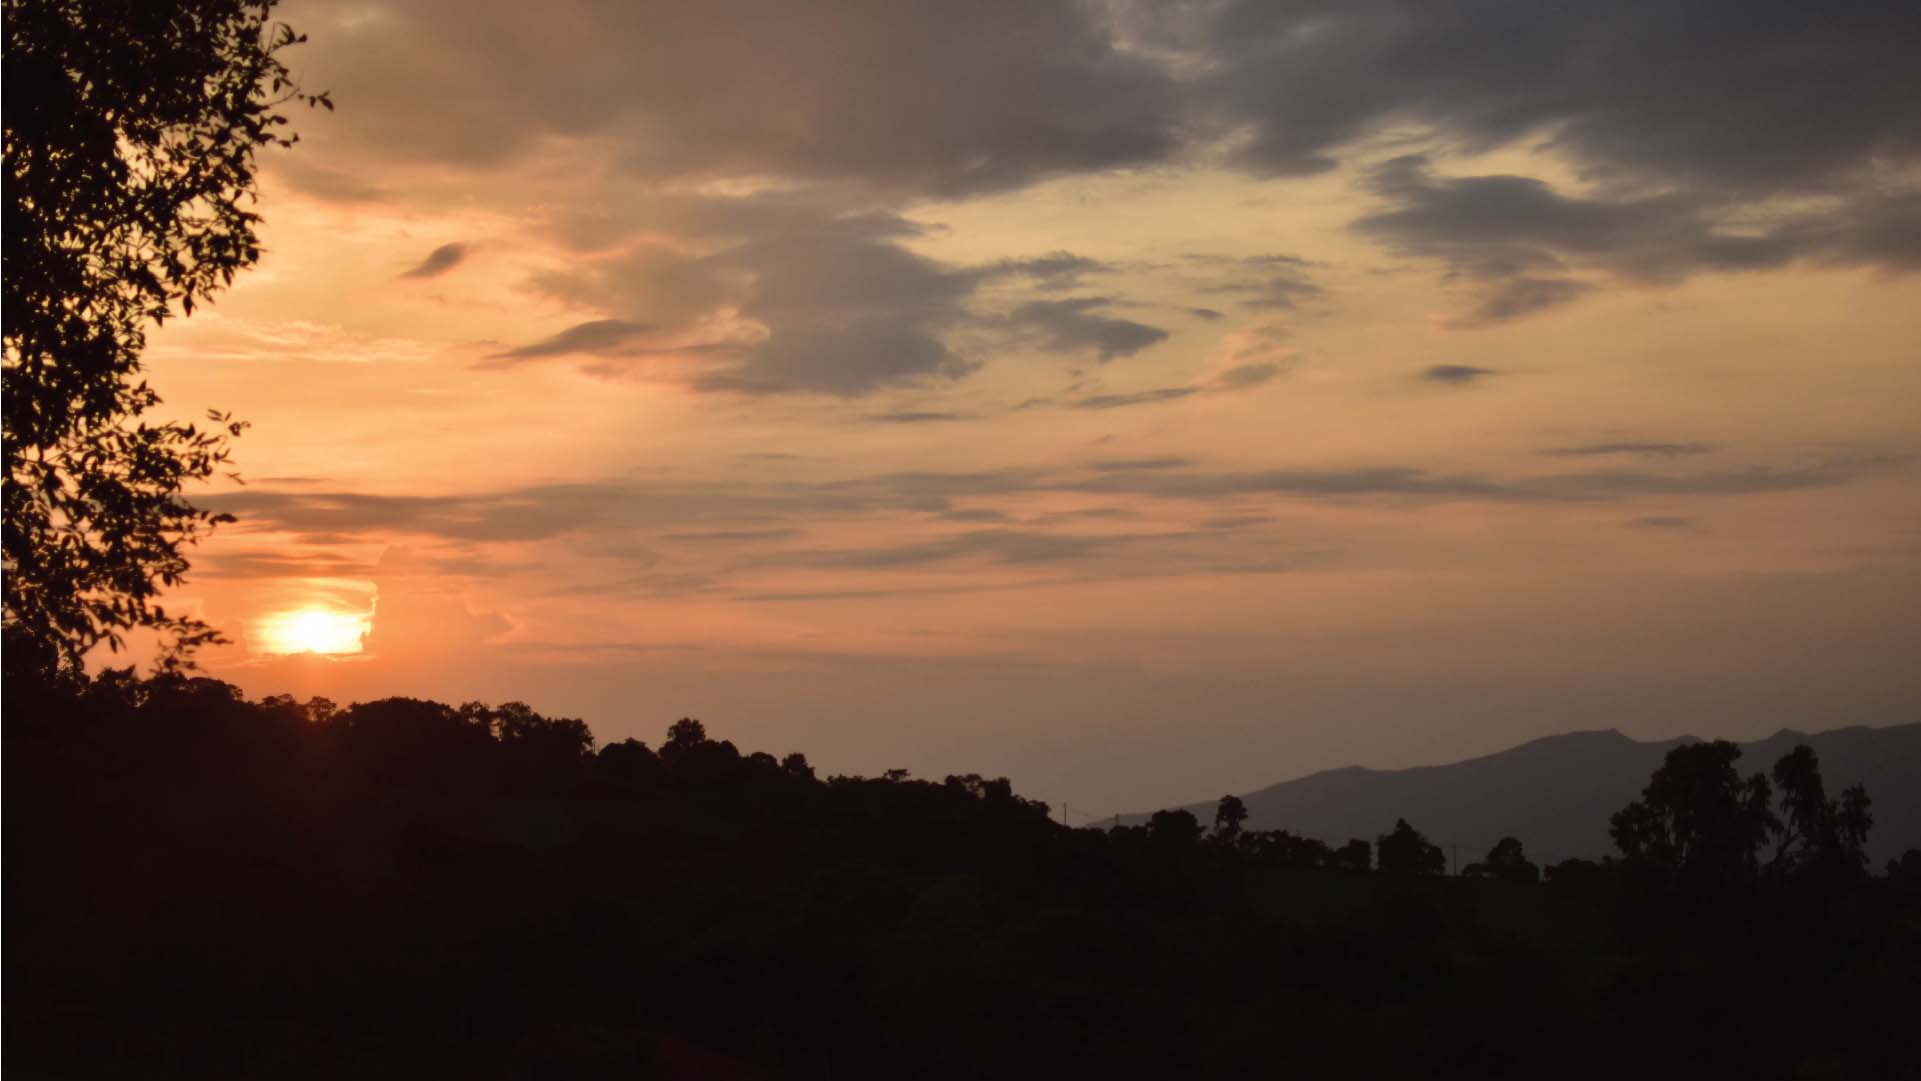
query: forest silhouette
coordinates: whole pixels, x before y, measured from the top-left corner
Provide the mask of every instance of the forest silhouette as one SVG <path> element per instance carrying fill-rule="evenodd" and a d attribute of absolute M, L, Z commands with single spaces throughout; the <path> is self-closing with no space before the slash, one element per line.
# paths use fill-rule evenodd
<path fill-rule="evenodd" d="M 1001 778 L 819 777 L 802 754 L 747 753 L 681 719 L 657 747 L 629 739 L 597 748 L 587 725 L 527 708 L 390 699 L 343 707 L 282 696 L 251 702 L 218 680 L 109 671 L 93 678 L 8 673 L 6 692 L 8 1065 L 17 1077 L 738 1077 L 1223 1076 L 1257 1071 L 1345 1077 L 1912 1076 L 1918 1061 L 1910 1014 L 1921 960 L 1921 852 L 1870 873 L 1860 849 L 1872 816 L 1865 792 L 1827 799 L 1812 752 L 1744 777 L 1727 742 L 1680 746 L 1613 823 L 1621 854 L 1536 869 L 1513 836 L 1453 877 L 1436 847 L 1405 820 L 1343 845 L 1241 826 L 1246 810 L 1227 796 L 1210 827 L 1185 810 L 1157 812 L 1144 826 L 1068 829 Z"/>

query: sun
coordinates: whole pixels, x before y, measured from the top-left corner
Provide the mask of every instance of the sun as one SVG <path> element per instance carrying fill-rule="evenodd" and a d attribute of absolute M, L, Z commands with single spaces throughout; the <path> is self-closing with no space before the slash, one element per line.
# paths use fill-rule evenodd
<path fill-rule="evenodd" d="M 259 643 L 266 652 L 277 654 L 315 653 L 332 655 L 358 653 L 369 630 L 369 620 L 367 614 L 320 608 L 302 608 L 273 613 L 263 618 L 256 627 Z"/>

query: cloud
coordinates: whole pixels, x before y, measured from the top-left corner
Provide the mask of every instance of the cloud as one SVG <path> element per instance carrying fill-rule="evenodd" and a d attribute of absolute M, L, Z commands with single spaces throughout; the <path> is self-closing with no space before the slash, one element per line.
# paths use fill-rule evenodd
<path fill-rule="evenodd" d="M 1063 485 L 1069 490 L 1110 494 L 1121 492 L 1184 500 L 1208 500 L 1259 495 L 1333 498 L 1414 496 L 1453 499 L 1521 501 L 1560 497 L 1537 493 L 1518 483 L 1465 475 L 1437 475 L 1415 467 L 1366 467 L 1329 470 L 1297 470 L 1281 469 L 1246 472 L 1140 472 L 1098 476 Z"/>
<path fill-rule="evenodd" d="M 1082 558 L 1113 542 L 1105 537 L 996 529 L 956 534 L 934 540 L 895 546 L 798 550 L 773 553 L 763 558 L 762 563 L 773 565 L 872 570 L 909 567 L 969 557 L 982 557 L 992 562 L 1015 564 L 1048 563 Z"/>
<path fill-rule="evenodd" d="M 392 196 L 388 191 L 358 176 L 317 165 L 305 156 L 297 155 L 277 155 L 264 164 L 264 171 L 275 180 L 281 181 L 300 193 L 328 202 L 348 204 L 381 202 Z"/>
<path fill-rule="evenodd" d="M 1464 386 L 1499 373 L 1496 369 L 1460 364 L 1442 364 L 1428 367 L 1420 373 L 1420 377 L 1427 381 L 1451 385 Z"/>
<path fill-rule="evenodd" d="M 1571 302 L 1590 290 L 1591 286 L 1571 279 L 1553 278 L 1515 277 L 1498 283 L 1485 291 L 1475 306 L 1467 315 L 1450 320 L 1450 325 L 1468 327 L 1503 323 Z"/>
<path fill-rule="evenodd" d="M 800 530 L 789 528 L 717 530 L 663 534 L 660 539 L 664 541 L 704 544 L 725 544 L 790 539 L 799 535 Z"/>
<path fill-rule="evenodd" d="M 1247 257 L 1231 257 L 1208 254 L 1191 254 L 1186 257 L 1188 265 L 1227 279 L 1204 286 L 1203 292 L 1241 295 L 1241 307 L 1253 310 L 1285 310 L 1294 308 L 1299 302 L 1323 294 L 1323 288 L 1308 275 L 1316 263 L 1299 256 L 1284 254 L 1269 254 Z"/>
<path fill-rule="evenodd" d="M 1567 457 L 1620 456 L 1643 456 L 1669 458 L 1707 454 L 1717 449 L 1713 444 L 1697 442 L 1607 442 L 1592 444 L 1547 448 L 1539 452 L 1546 455 Z"/>
<path fill-rule="evenodd" d="M 383 496 L 337 491 L 244 489 L 203 498 L 207 509 L 235 513 L 255 546 L 207 560 L 208 579 L 338 578 L 380 580 L 383 616 L 394 579 L 409 575 L 450 588 L 460 580 L 485 577 L 511 581 L 517 597 L 718 595 L 747 601 L 764 594 L 814 594 L 874 588 L 855 576 L 913 573 L 911 588 L 931 588 L 926 576 L 1000 567 L 999 578 L 971 580 L 965 588 L 1116 580 L 1188 573 L 1244 574 L 1295 571 L 1336 553 L 1325 537 L 1308 545 L 1273 512 L 1289 504 L 1415 512 L 1439 504 L 1499 504 L 1536 507 L 1612 505 L 1628 508 L 1623 523 L 1638 529 L 1692 529 L 1689 510 L 1708 501 L 1843 486 L 1889 463 L 1866 458 L 1706 471 L 1631 470 L 1505 475 L 1392 464 L 1324 468 L 1218 469 L 1172 455 L 1110 459 L 1046 468 L 876 474 L 833 479 L 713 479 L 631 476 L 589 484 L 529 486 L 431 496 Z M 350 543 L 418 546 L 425 554 L 400 567 L 390 556 L 373 566 L 333 554 L 258 543 L 272 534 L 336 536 Z M 1147 524 L 1191 521 L 1193 526 L 1155 529 Z M 1131 521 L 1131 532 L 1104 532 Z M 1659 512 L 1631 518 L 1643 505 Z"/>
<path fill-rule="evenodd" d="M 1254 389 L 1269 383 L 1286 372 L 1288 364 L 1277 360 L 1255 360 L 1236 364 L 1209 378 L 1184 385 L 1153 388 L 1139 391 L 1092 394 L 1061 398 L 1036 398 L 1023 403 L 1021 409 L 1048 406 L 1086 410 L 1105 410 L 1177 401 L 1203 394 L 1235 393 Z M 1293 352 L 1257 331 L 1250 334 L 1229 335 L 1228 357 L 1278 356 L 1291 359 Z"/>
<path fill-rule="evenodd" d="M 1030 288 L 1060 288 L 1106 265 L 1069 252 L 969 266 L 937 261 L 904 246 L 925 228 L 890 212 L 852 210 L 816 195 L 775 192 L 742 197 L 674 196 L 641 201 L 627 208 L 627 229 L 644 238 L 609 258 L 535 274 L 530 284 L 543 295 L 609 312 L 588 341 L 541 342 L 510 353 L 513 358 L 579 353 L 622 356 L 632 351 L 627 327 L 657 329 L 655 352 L 685 359 L 671 374 L 698 389 L 755 393 L 805 392 L 857 397 L 889 387 L 932 384 L 964 377 L 981 364 L 949 343 L 961 329 L 1027 335 L 1054 351 L 1092 350 L 1104 359 L 1134 353 L 1167 337 L 1166 331 L 1099 313 L 1107 298 L 1026 301 L 1004 318 L 977 311 L 976 297 L 987 283 L 1019 279 Z"/>
<path fill-rule="evenodd" d="M 467 246 L 460 243 L 449 243 L 436 248 L 420 263 L 399 276 L 404 279 L 423 279 L 437 277 L 451 270 L 461 262 L 469 252 Z"/>
<path fill-rule="evenodd" d="M 1061 402 L 1068 408 L 1087 410 L 1103 410 L 1158 403 L 1183 399 L 1202 392 L 1201 388 L 1194 386 L 1180 386 L 1159 388 L 1129 393 L 1091 395 Z"/>
<path fill-rule="evenodd" d="M 999 523 L 1011 521 L 1012 517 L 1006 513 L 989 508 L 950 508 L 936 512 L 938 518 L 949 521 L 979 523 Z"/>
<path fill-rule="evenodd" d="M 1173 456 L 1162 457 L 1115 459 L 1098 459 L 1087 464 L 1087 468 L 1100 472 L 1133 472 L 1137 471 L 1184 468 L 1194 464 L 1191 458 Z"/>
<path fill-rule="evenodd" d="M 366 577 L 372 570 L 373 565 L 328 552 L 293 553 L 277 550 L 230 550 L 209 554 L 196 560 L 194 572 L 196 578 L 221 579 L 329 578 Z"/>
<path fill-rule="evenodd" d="M 1229 532 L 1272 524 L 1276 520 L 1269 516 L 1257 515 L 1229 515 L 1205 520 L 1200 524 L 1204 529 Z"/>
<path fill-rule="evenodd" d="M 672 241 L 642 244 L 613 259 L 534 277 L 533 288 L 560 300 L 600 307 L 614 316 L 594 323 L 607 338 L 596 352 L 620 354 L 640 327 L 659 328 L 666 350 L 692 362 L 675 373 L 697 388 L 753 393 L 804 392 L 857 396 L 891 385 L 957 378 L 976 367 L 947 347 L 944 334 L 968 317 L 967 303 L 985 272 L 938 263 L 896 243 L 920 228 L 894 215 L 841 212 L 805 200 L 777 196 L 662 199 L 634 211 L 639 224 Z M 516 355 L 551 355 L 559 350 L 542 343 Z"/>
<path fill-rule="evenodd" d="M 1465 326 L 1506 322 L 1567 303 L 1595 288 L 1574 275 L 1586 269 L 1641 283 L 1671 283 L 1704 271 L 1748 271 L 1778 268 L 1803 259 L 1838 265 L 1873 265 L 1892 270 L 1921 270 L 1921 192 L 1865 194 L 1813 206 L 1765 211 L 1728 203 L 1726 193 L 1700 189 L 1618 197 L 1567 195 L 1540 179 L 1509 175 L 1437 177 L 1425 155 L 1404 155 L 1371 169 L 1367 185 L 1384 206 L 1355 220 L 1351 227 L 1403 254 L 1438 260 L 1458 275 L 1481 284 L 1473 312 L 1455 321 Z"/>
<path fill-rule="evenodd" d="M 1386 129 L 1425 131 L 1436 141 L 1473 151 L 1542 138 L 1591 177 L 1621 186 L 1705 188 L 1742 199 L 1788 192 L 1824 192 L 1854 184 L 1871 165 L 1912 163 L 1921 152 L 1921 78 L 1911 44 L 1921 38 L 1921 11 L 1910 5 L 1854 0 L 1813 8 L 1787 0 L 1685 4 L 1640 0 L 1604 5 L 1383 0 L 1281 5 L 1258 0 L 1234 0 L 1207 8 L 1199 25 L 1187 26 L 1188 47 L 1211 61 L 1196 87 L 1203 102 L 1241 133 L 1238 161 L 1264 174 L 1297 175 L 1325 170 L 1346 150 Z"/>
<path fill-rule="evenodd" d="M 1114 303 L 1109 297 L 1084 297 L 1061 300 L 1036 300 L 1022 304 L 1011 313 L 1009 321 L 1015 327 L 1036 333 L 1045 349 L 1061 352 L 1092 350 L 1100 361 L 1133 355 L 1168 338 L 1168 332 L 1159 328 L 1124 319 L 1098 314 L 1098 310 Z"/>
<path fill-rule="evenodd" d="M 871 415 L 867 419 L 874 422 L 892 424 L 916 424 L 952 422 L 967 419 L 966 415 L 954 412 L 934 411 L 898 411 Z"/>
<path fill-rule="evenodd" d="M 473 543 L 551 541 L 578 534 L 629 537 L 641 532 L 684 540 L 772 540 L 824 521 L 863 521 L 898 511 L 967 518 L 981 511 L 1000 513 L 982 502 L 1050 493 L 1131 496 L 1205 503 L 1242 500 L 1261 497 L 1346 500 L 1372 498 L 1520 503 L 1617 501 L 1647 496 L 1742 496 L 1844 486 L 1869 473 L 1903 464 L 1902 460 L 1869 456 L 1834 458 L 1784 466 L 1759 464 L 1705 471 L 1606 470 L 1509 475 L 1439 472 L 1413 465 L 1379 465 L 1321 469 L 1208 470 L 1169 456 L 1104 460 L 1066 468 L 891 473 L 832 480 L 736 480 L 725 482 L 638 480 L 528 486 L 497 491 L 435 496 L 374 495 L 339 491 L 243 489 L 200 497 L 206 509 L 238 515 L 241 529 L 334 534 L 372 541 L 407 535 Z"/>
<path fill-rule="evenodd" d="M 1036 287 L 1045 290 L 1059 290 L 1077 287 L 1087 275 L 1112 269 L 1108 264 L 1069 252 L 1061 251 L 1039 257 L 1004 260 L 993 265 L 988 271 L 994 276 L 1017 276 L 1030 279 Z"/>
<path fill-rule="evenodd" d="M 651 326 L 617 319 L 600 319 L 577 324 L 546 339 L 495 354 L 491 359 L 506 360 L 522 360 L 575 355 L 615 356 L 631 352 L 636 341 L 655 329 Z"/>
<path fill-rule="evenodd" d="M 1235 390 L 1248 389 L 1262 385 L 1278 377 L 1285 370 L 1281 364 L 1273 362 L 1259 362 L 1239 365 L 1224 371 L 1215 377 L 1213 386 L 1221 390 Z"/>
<path fill-rule="evenodd" d="M 888 195 L 954 197 L 1016 188 L 1047 177 L 1164 161 L 1178 150 L 1183 117 L 1176 82 L 1152 59 L 1116 48 L 1098 6 L 1065 0 L 990 0 L 959 6 L 934 0 L 798 5 L 772 0 L 725 0 L 638 8 L 604 4 L 576 19 L 527 5 L 421 0 L 380 8 L 376 17 L 338 18 L 309 47 L 302 64 L 341 99 L 346 148 L 360 155 L 477 167 L 507 163 L 556 140 L 596 141 L 616 150 L 616 168 L 648 182 L 763 176 L 852 183 Z"/>
<path fill-rule="evenodd" d="M 1791 468 L 1756 466 L 1734 469 L 1672 474 L 1624 470 L 1591 472 L 1532 478 L 1530 487 L 1544 495 L 1559 494 L 1572 498 L 1597 499 L 1645 495 L 1744 495 L 1835 487 L 1844 484 L 1868 469 L 1895 464 L 1892 460 L 1861 459 L 1828 461 Z"/>

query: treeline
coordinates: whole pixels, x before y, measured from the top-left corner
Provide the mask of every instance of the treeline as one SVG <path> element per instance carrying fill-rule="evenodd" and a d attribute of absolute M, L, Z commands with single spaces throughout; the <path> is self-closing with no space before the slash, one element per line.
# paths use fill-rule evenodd
<path fill-rule="evenodd" d="M 251 703 L 220 681 L 107 674 L 88 681 L 9 678 L 5 686 L 6 1056 L 21 1077 L 832 1077 L 1217 1076 L 1255 1071 L 1341 1077 L 1910 1076 L 1920 1061 L 1909 1021 L 1921 964 L 1921 871 L 1915 856 L 1872 876 L 1858 855 L 1872 816 L 1866 792 L 1827 797 L 1811 754 L 1743 778 L 1728 743 L 1679 748 L 1614 824 L 1619 858 L 1557 865 L 1543 880 L 1511 837 L 1458 878 L 1410 823 L 1342 846 L 1245 826 L 1246 809 L 1229 796 L 1208 825 L 1179 810 L 1118 830 L 1065 829 L 1003 779 L 818 776 L 802 754 L 746 753 L 683 719 L 655 746 L 630 739 L 597 748 L 587 725 L 527 708 L 394 699 L 348 706 L 278 697 Z"/>

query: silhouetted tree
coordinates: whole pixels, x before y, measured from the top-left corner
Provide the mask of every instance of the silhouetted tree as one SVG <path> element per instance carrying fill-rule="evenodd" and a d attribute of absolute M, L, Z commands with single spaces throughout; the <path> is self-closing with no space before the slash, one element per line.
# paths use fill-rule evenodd
<path fill-rule="evenodd" d="M 1629 861 L 1680 879 L 1701 884 L 1725 884 L 1752 877 L 1758 866 L 1758 849 L 1779 826 L 1770 809 L 1771 790 L 1767 778 L 1757 773 L 1743 780 L 1734 768 L 1742 750 L 1728 740 L 1680 745 L 1670 750 L 1641 795 L 1611 818 L 1611 838 Z"/>
<path fill-rule="evenodd" d="M 1191 845 L 1198 841 L 1202 833 L 1202 827 L 1192 812 L 1184 809 L 1166 809 L 1153 812 L 1147 826 L 1149 837 L 1159 843 L 1183 847 Z"/>
<path fill-rule="evenodd" d="M 1489 852 L 1484 861 L 1473 863 L 1462 869 L 1463 877 L 1486 877 L 1524 881 L 1539 881 L 1541 871 L 1535 864 L 1526 859 L 1521 841 L 1511 836 L 1499 840 Z"/>
<path fill-rule="evenodd" d="M 1772 770 L 1773 784 L 1780 794 L 1780 815 L 1776 847 L 1769 868 L 1779 871 L 1859 876 L 1866 869 L 1865 841 L 1872 822 L 1869 797 L 1862 785 L 1849 786 L 1839 800 L 1828 800 L 1815 751 L 1803 743 L 1777 761 Z"/>
<path fill-rule="evenodd" d="M 632 791 L 652 780 L 660 765 L 659 759 L 644 742 L 629 738 L 604 746 L 596 757 L 598 772 L 616 787 Z"/>
<path fill-rule="evenodd" d="M 1396 875 L 1439 875 L 1446 871 L 1445 855 L 1439 847 L 1431 843 L 1404 819 L 1397 819 L 1393 832 L 1377 837 L 1376 846 L 1380 872 Z"/>
<path fill-rule="evenodd" d="M 1241 836 L 1241 846 L 1265 862 L 1287 867 L 1306 868 L 1331 868 L 1336 866 L 1335 854 L 1324 842 L 1311 838 L 1296 836 L 1284 830 L 1270 831 L 1246 831 Z M 1360 862 L 1364 870 L 1371 856 L 1364 854 Z"/>
<path fill-rule="evenodd" d="M 280 52 L 304 39 L 268 18 L 276 0 L 6 0 L 4 86 L 5 213 L 0 334 L 4 339 L 4 541 L 4 650 L 9 671 L 79 666 L 85 653 L 102 642 L 118 650 L 129 627 L 154 628 L 169 648 L 163 660 L 179 664 L 218 633 L 193 617 L 166 612 L 154 599 L 187 572 L 186 550 L 226 517 L 195 508 L 181 496 L 186 484 L 208 478 L 228 460 L 228 441 L 244 427 L 217 411 L 207 426 L 141 419 L 160 399 L 140 377 L 146 330 L 174 312 L 189 313 L 259 258 L 253 155 L 262 145 L 292 145 L 280 107 L 292 103 L 332 106 L 294 86 Z"/>
<path fill-rule="evenodd" d="M 1244 803 L 1238 796 L 1226 795 L 1219 800 L 1214 818 L 1214 829 L 1216 836 L 1230 842 L 1237 840 L 1241 835 L 1243 825 L 1248 817 L 1248 811 Z"/>
<path fill-rule="evenodd" d="M 1577 857 L 1568 859 L 1549 866 L 1545 870 L 1545 879 L 1551 883 L 1587 882 L 1609 873 L 1609 865 L 1587 859 Z"/>
<path fill-rule="evenodd" d="M 670 725 L 662 750 L 663 756 L 671 750 L 676 753 L 690 750 L 707 742 L 707 734 L 704 726 L 700 721 L 690 718 L 683 718 Z"/>
<path fill-rule="evenodd" d="M 1370 870 L 1373 856 L 1372 847 L 1366 840 L 1358 839 L 1351 839 L 1333 854 L 1332 866 L 1338 869 L 1363 872 Z"/>

